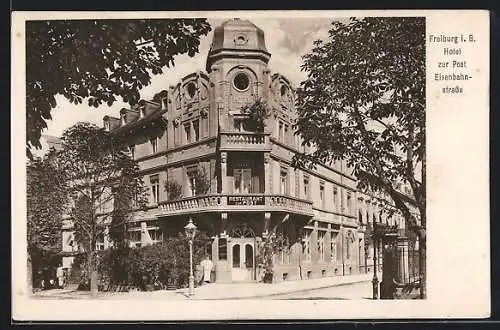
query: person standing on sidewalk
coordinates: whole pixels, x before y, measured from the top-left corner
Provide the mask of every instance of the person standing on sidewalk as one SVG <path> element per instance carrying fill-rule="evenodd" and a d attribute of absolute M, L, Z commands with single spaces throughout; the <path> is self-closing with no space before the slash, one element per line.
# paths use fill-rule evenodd
<path fill-rule="evenodd" d="M 211 279 L 210 280 L 211 275 L 212 267 L 213 269 L 213 264 L 211 260 L 210 259 L 209 255 L 206 255 L 204 260 L 201 262 L 201 266 L 203 273 L 203 278 L 202 283 L 210 283 Z"/>
<path fill-rule="evenodd" d="M 56 275 L 58 283 L 57 284 L 59 288 L 63 288 L 64 286 L 64 271 L 62 265 L 63 264 L 58 264 L 58 266 L 56 270 Z"/>

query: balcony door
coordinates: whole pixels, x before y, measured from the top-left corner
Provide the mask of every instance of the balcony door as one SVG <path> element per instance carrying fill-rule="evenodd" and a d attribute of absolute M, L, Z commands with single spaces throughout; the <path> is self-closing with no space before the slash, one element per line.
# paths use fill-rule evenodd
<path fill-rule="evenodd" d="M 234 169 L 234 193 L 237 194 L 247 194 L 252 192 L 252 170 L 249 168 L 245 168 L 241 169 Z"/>

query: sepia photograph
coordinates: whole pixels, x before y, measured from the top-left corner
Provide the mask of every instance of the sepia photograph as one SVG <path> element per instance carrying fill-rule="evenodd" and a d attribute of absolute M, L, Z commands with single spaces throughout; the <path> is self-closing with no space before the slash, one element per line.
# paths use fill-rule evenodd
<path fill-rule="evenodd" d="M 223 15 L 126 18 L 34 18 L 23 21 L 25 56 L 25 127 L 16 127 L 25 137 L 25 260 L 13 261 L 26 269 L 26 292 L 29 299 L 39 302 L 143 300 L 166 301 L 244 300 L 272 301 L 388 301 L 427 300 L 427 120 L 428 42 L 447 42 L 437 34 L 428 41 L 425 15 L 342 15 L 264 16 L 236 12 Z"/>

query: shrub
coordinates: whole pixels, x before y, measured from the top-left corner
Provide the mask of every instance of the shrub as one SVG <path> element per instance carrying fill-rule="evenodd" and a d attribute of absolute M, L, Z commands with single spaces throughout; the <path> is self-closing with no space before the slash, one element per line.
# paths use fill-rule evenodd
<path fill-rule="evenodd" d="M 134 287 L 146 291 L 150 286 L 159 289 L 169 286 L 179 288 L 187 286 L 189 278 L 189 242 L 183 235 L 167 239 L 163 242 L 138 248 L 111 248 L 98 253 L 98 268 L 100 276 L 100 290 L 109 290 L 117 287 Z M 199 264 L 205 255 L 205 248 L 209 240 L 205 234 L 199 233 L 194 242 L 193 251 L 193 267 Z M 75 262 L 74 267 L 83 271 L 80 279 L 81 289 L 87 290 L 88 276 L 84 270 L 86 257 L 83 255 Z"/>

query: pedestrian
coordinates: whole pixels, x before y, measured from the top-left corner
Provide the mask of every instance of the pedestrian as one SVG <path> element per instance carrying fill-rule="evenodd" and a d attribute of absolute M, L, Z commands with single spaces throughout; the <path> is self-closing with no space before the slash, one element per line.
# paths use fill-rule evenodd
<path fill-rule="evenodd" d="M 211 278 L 211 273 L 213 266 L 213 264 L 208 254 L 204 257 L 206 258 L 201 262 L 201 266 L 203 273 L 203 282 L 206 283 L 210 283 L 211 281 L 210 276 Z"/>
<path fill-rule="evenodd" d="M 57 282 L 59 288 L 63 288 L 65 283 L 64 282 L 64 270 L 61 263 L 59 263 L 57 268 L 56 271 L 56 275 L 58 282 L 58 284 Z"/>

